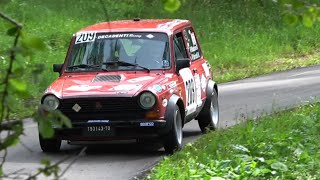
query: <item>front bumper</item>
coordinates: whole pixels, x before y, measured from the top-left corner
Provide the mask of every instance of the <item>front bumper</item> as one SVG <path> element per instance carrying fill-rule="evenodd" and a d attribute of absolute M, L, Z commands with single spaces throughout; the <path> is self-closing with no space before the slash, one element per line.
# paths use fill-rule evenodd
<path fill-rule="evenodd" d="M 167 132 L 167 124 L 165 120 L 144 120 L 118 121 L 120 120 L 114 121 L 105 121 L 99 122 L 99 120 L 92 120 L 94 121 L 87 120 L 89 121 L 75 122 L 72 123 L 72 128 L 63 128 L 55 129 L 55 137 L 63 140 L 78 141 L 94 141 L 109 140 L 126 139 L 149 138 L 155 138 L 161 136 Z M 110 127 L 110 129 L 107 133 L 103 132 L 92 132 L 88 133 L 88 127 Z"/>

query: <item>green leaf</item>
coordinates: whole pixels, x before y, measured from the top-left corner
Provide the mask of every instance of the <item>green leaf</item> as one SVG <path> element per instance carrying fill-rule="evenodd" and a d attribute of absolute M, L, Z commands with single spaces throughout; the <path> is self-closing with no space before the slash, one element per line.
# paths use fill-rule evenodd
<path fill-rule="evenodd" d="M 302 21 L 304 26 L 310 28 L 312 27 L 314 22 L 313 21 L 311 16 L 307 14 L 304 14 L 303 17 Z"/>
<path fill-rule="evenodd" d="M 66 115 L 61 114 L 61 120 L 66 127 L 71 128 L 72 126 L 70 119 L 65 116 Z"/>
<path fill-rule="evenodd" d="M 271 163 L 271 168 L 277 170 L 284 171 L 288 171 L 288 168 L 284 163 L 280 162 L 276 162 L 272 164 Z"/>
<path fill-rule="evenodd" d="M 42 159 L 40 163 L 43 165 L 48 166 L 50 166 L 51 163 L 50 160 L 45 158 L 46 159 Z"/>
<path fill-rule="evenodd" d="M 219 177 L 211 177 L 211 180 L 225 180 L 225 178 Z"/>
<path fill-rule="evenodd" d="M 292 4 L 293 8 L 298 9 L 298 8 L 302 8 L 306 5 L 300 0 L 293 0 L 291 4 Z"/>
<path fill-rule="evenodd" d="M 47 120 L 43 119 L 39 121 L 39 131 L 43 138 L 50 138 L 54 136 L 54 131 L 51 125 L 51 122 Z"/>
<path fill-rule="evenodd" d="M 19 28 L 17 27 L 13 27 L 7 30 L 7 35 L 11 36 L 15 36 L 19 30 Z"/>
<path fill-rule="evenodd" d="M 287 14 L 285 15 L 284 15 L 283 19 L 284 23 L 288 25 L 293 26 L 297 25 L 298 21 L 298 17 L 295 15 L 291 14 Z"/>
<path fill-rule="evenodd" d="M 181 4 L 180 0 L 166 0 L 161 2 L 165 3 L 164 4 L 164 9 L 169 12 L 173 12 L 178 10 L 180 8 Z"/>
<path fill-rule="evenodd" d="M 1 144 L 1 149 L 6 148 L 17 145 L 19 142 L 19 138 L 17 137 L 20 137 L 16 134 L 12 134 L 12 135 L 7 136 Z"/>
<path fill-rule="evenodd" d="M 45 43 L 38 37 L 33 37 L 25 36 L 25 34 L 22 38 L 21 43 L 22 41 L 22 46 L 26 48 L 31 48 L 39 50 L 44 50 L 46 47 Z"/>
<path fill-rule="evenodd" d="M 238 150 L 246 153 L 250 152 L 247 148 L 241 145 L 235 144 L 237 145 L 232 145 L 232 147 L 236 150 Z"/>
<path fill-rule="evenodd" d="M 9 93 L 6 97 L 5 95 L 5 102 L 4 106 L 5 108 L 9 108 L 11 112 L 12 110 L 14 113 L 16 106 L 17 102 L 15 98 L 13 96 L 11 92 L 10 95 Z"/>
<path fill-rule="evenodd" d="M 10 79 L 9 82 L 9 92 L 13 93 L 17 93 L 15 94 L 19 96 L 17 97 L 23 98 L 27 98 L 31 96 L 29 92 L 27 90 L 27 84 L 19 80 L 15 79 Z"/>
<path fill-rule="evenodd" d="M 9 83 L 12 89 L 18 92 L 19 92 L 23 93 L 27 91 L 27 84 L 21 81 L 15 79 L 11 79 L 10 78 Z"/>

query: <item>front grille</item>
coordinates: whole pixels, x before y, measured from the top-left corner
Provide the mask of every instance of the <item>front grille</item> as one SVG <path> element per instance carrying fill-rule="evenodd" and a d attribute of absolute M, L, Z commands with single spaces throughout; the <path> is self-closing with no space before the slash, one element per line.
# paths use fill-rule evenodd
<path fill-rule="evenodd" d="M 120 82 L 121 78 L 121 76 L 119 75 L 97 75 L 93 80 L 93 82 Z"/>
<path fill-rule="evenodd" d="M 87 98 L 65 99 L 61 100 L 60 107 L 59 105 L 59 110 L 63 113 L 73 121 L 82 120 L 86 120 L 90 119 L 91 120 L 98 119 L 103 120 L 101 119 L 114 120 L 135 119 L 139 119 L 144 118 L 145 111 L 141 108 L 137 102 L 136 98 L 128 97 L 108 97 L 106 98 Z M 79 106 L 78 108 L 74 108 L 74 106 Z"/>

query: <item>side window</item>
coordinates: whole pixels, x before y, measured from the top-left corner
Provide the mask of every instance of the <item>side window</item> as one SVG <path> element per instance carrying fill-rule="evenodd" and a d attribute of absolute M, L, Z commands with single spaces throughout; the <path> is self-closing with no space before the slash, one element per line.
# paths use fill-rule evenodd
<path fill-rule="evenodd" d="M 187 48 L 191 58 L 193 60 L 199 59 L 201 57 L 201 53 L 199 48 L 198 45 L 197 38 L 196 40 L 195 34 L 192 28 L 186 28 L 188 29 L 184 30 L 184 35 L 187 42 Z"/>
<path fill-rule="evenodd" d="M 184 58 L 188 58 L 185 46 L 184 45 L 182 34 L 181 32 L 174 35 L 174 51 L 175 59 Z"/>

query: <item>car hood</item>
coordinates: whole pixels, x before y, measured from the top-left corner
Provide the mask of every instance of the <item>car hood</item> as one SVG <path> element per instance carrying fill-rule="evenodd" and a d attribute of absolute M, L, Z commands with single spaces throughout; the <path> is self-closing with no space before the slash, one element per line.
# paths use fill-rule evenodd
<path fill-rule="evenodd" d="M 59 78 L 47 89 L 46 94 L 54 94 L 60 98 L 76 97 L 87 96 L 133 96 L 137 94 L 144 89 L 146 89 L 154 84 L 157 84 L 167 78 L 163 75 L 157 74 L 135 74 L 100 74 L 72 75 L 62 76 Z"/>

